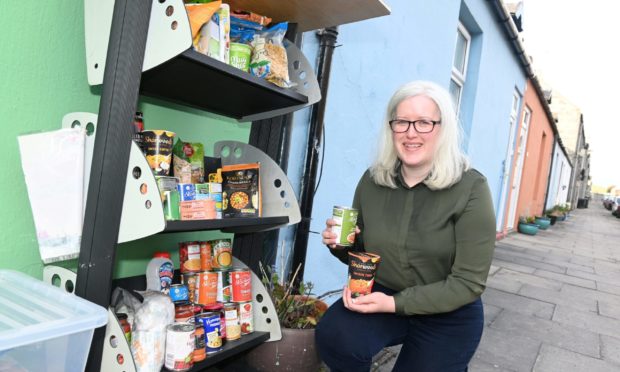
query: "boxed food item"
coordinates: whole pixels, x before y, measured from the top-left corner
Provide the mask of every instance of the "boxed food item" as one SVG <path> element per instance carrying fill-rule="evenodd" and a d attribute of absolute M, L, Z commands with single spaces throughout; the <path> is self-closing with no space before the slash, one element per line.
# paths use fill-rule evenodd
<path fill-rule="evenodd" d="M 240 217 L 259 217 L 262 215 L 260 181 L 259 175 L 260 163 L 228 165 L 222 167 L 222 204 L 223 218 Z"/>
<path fill-rule="evenodd" d="M 0 285 L 3 289 L 0 293 L 0 371 L 43 371 L 52 369 L 60 371 L 81 371 L 85 369 L 94 329 L 106 325 L 108 317 L 106 309 L 20 272 L 9 270 L 0 270 Z"/>

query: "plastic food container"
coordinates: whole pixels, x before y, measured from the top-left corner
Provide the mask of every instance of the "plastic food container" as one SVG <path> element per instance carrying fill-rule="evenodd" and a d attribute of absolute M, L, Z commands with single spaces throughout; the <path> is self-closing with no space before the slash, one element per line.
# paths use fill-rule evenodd
<path fill-rule="evenodd" d="M 107 324 L 107 310 L 102 307 L 24 274 L 13 270 L 0 270 L 0 343 L 0 371 L 84 371 L 94 329 Z"/>

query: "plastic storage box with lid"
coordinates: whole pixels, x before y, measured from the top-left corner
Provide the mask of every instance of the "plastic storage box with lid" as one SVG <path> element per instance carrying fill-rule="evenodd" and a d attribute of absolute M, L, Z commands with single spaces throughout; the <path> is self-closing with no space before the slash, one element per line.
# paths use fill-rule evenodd
<path fill-rule="evenodd" d="M 11 270 L 0 270 L 0 334 L 0 371 L 83 371 L 86 364 L 94 329 L 107 324 L 107 309 L 19 272 Z"/>

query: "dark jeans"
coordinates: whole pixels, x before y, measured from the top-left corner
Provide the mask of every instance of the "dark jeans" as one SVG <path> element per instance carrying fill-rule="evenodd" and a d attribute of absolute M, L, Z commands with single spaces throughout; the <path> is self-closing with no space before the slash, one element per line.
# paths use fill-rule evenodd
<path fill-rule="evenodd" d="M 439 314 L 406 316 L 385 313 L 363 314 L 345 309 L 341 298 L 330 307 L 316 328 L 316 343 L 321 358 L 329 367 L 332 372 L 341 371 L 369 371 L 373 356 L 387 346 L 402 344 L 402 348 L 395 365 L 393 371 L 421 372 L 458 372 L 467 371 L 467 366 L 477 348 L 481 338 L 484 320 L 482 303 L 479 299 L 452 312 Z M 395 292 L 376 283 L 373 290 L 391 294 Z"/>

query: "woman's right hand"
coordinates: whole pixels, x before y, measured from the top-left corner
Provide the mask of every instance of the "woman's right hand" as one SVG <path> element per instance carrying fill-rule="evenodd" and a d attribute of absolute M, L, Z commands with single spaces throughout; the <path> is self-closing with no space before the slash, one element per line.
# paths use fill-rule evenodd
<path fill-rule="evenodd" d="M 336 225 L 336 221 L 332 218 L 326 219 L 326 227 L 324 231 L 323 229 L 322 236 L 322 243 L 326 245 L 332 249 L 338 248 L 337 243 L 336 237 L 337 239 L 337 234 L 332 231 L 332 227 Z M 355 230 L 356 238 L 361 232 L 360 227 L 356 226 Z"/>
<path fill-rule="evenodd" d="M 330 248 L 332 249 L 336 248 L 336 240 L 337 234 L 332 231 L 332 227 L 336 225 L 336 221 L 330 218 L 326 220 L 326 227 L 324 231 L 323 229 L 322 236 L 322 243 L 326 245 Z"/>

